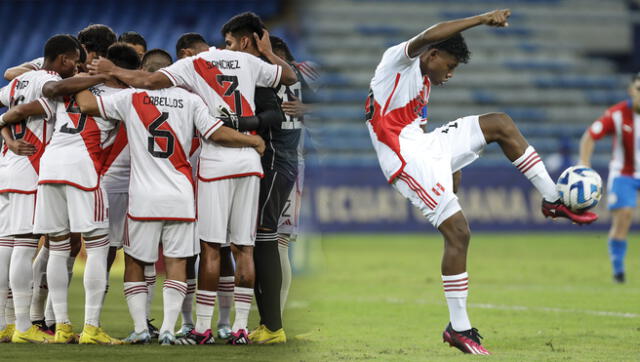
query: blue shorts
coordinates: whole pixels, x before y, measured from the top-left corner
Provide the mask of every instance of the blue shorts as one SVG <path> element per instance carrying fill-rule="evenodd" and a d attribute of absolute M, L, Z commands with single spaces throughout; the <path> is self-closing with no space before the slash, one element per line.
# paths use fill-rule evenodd
<path fill-rule="evenodd" d="M 627 207 L 634 208 L 636 207 L 637 192 L 640 188 L 640 179 L 629 176 L 619 176 L 614 178 L 612 183 L 609 187 L 608 200 L 608 209 L 611 210 Z"/>

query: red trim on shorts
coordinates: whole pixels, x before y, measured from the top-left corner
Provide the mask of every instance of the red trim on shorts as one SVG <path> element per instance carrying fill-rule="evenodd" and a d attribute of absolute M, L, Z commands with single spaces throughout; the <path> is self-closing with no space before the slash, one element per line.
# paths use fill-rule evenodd
<path fill-rule="evenodd" d="M 185 218 L 163 217 L 135 217 L 127 213 L 127 217 L 133 220 L 138 221 L 174 221 L 191 222 L 195 222 L 197 218 Z"/>
<path fill-rule="evenodd" d="M 212 178 L 205 178 L 199 175 L 198 174 L 198 178 L 200 181 L 207 182 L 211 182 L 226 179 L 237 178 L 251 176 L 256 176 L 260 178 L 261 178 L 265 177 L 263 173 L 255 172 L 249 172 L 251 173 L 246 173 L 229 175 L 220 177 Z"/>
<path fill-rule="evenodd" d="M 99 181 L 96 186 L 91 188 L 87 188 L 78 184 L 65 180 L 40 180 L 42 181 L 38 181 L 38 185 L 49 184 L 64 184 L 80 189 L 80 190 L 89 192 L 94 191 L 99 188 Z"/>
<path fill-rule="evenodd" d="M 37 190 L 29 190 L 31 191 L 12 189 L 2 189 L 4 190 L 0 190 L 0 193 L 10 193 L 27 194 L 36 194 Z"/>

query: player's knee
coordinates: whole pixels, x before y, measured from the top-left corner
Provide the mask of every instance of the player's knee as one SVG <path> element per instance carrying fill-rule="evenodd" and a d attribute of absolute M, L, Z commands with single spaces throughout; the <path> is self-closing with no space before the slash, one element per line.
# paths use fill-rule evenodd
<path fill-rule="evenodd" d="M 514 122 L 510 116 L 505 113 L 501 112 L 493 112 L 481 116 L 481 121 L 484 126 L 483 129 L 488 134 L 488 139 L 493 139 L 498 140 L 508 138 L 512 136 L 513 134 L 518 132 L 517 128 Z"/>
<path fill-rule="evenodd" d="M 450 248 L 461 251 L 466 251 L 470 240 L 470 231 L 467 224 L 461 224 L 457 225 L 454 225 L 451 229 L 447 234 L 446 239 L 447 247 Z"/>

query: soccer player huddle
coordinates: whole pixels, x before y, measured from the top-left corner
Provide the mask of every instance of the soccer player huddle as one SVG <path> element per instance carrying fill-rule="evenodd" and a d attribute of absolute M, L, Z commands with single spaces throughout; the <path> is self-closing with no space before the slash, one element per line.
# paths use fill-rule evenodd
<path fill-rule="evenodd" d="M 221 29 L 226 49 L 211 48 L 200 34 L 186 33 L 176 43 L 176 63 L 165 49 L 147 50 L 144 37 L 131 31 L 118 36 L 106 25 L 89 25 L 76 36 L 65 34 L 52 36 L 44 46 L 44 57 L 7 70 L 4 76 L 11 82 L 0 90 L 0 104 L 10 109 L 0 116 L 4 144 L 0 156 L 0 341 L 18 343 L 145 344 L 156 336 L 160 344 L 212 344 L 216 335 L 231 344 L 285 343 L 282 315 L 290 281 L 288 241 L 296 232 L 297 214 L 284 208 L 296 210 L 301 186 L 303 97 L 318 76 L 308 63 L 296 63 L 284 41 L 269 34 L 259 17 L 251 12 L 233 16 Z M 101 328 L 100 316 L 108 286 L 109 271 L 118 248 L 125 248 L 124 294 L 133 323 L 133 331 L 124 341 L 113 337 Z M 68 288 L 75 258 L 83 242 L 87 254 L 84 271 L 85 319 L 80 335 L 75 334 L 68 312 Z M 161 243 L 166 270 L 163 292 L 163 321 L 158 331 L 148 319 Z M 248 319 L 254 294 L 260 315 L 260 324 L 250 333 Z M 219 306 L 217 333 L 211 330 L 216 298 Z M 175 333 L 177 318 L 182 312 L 182 327 Z M 193 295 L 196 299 L 195 324 L 192 315 Z M 236 310 L 232 325 L 230 316 L 232 303 Z"/>

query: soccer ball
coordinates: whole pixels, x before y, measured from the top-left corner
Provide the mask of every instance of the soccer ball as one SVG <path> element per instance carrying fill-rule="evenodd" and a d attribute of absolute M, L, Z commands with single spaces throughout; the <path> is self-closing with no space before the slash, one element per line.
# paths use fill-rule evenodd
<path fill-rule="evenodd" d="M 584 211 L 595 207 L 598 203 L 602 194 L 602 182 L 601 178 L 597 172 L 589 167 L 581 166 L 573 166 L 566 169 L 560 176 L 557 182 L 557 186 L 561 199 L 562 203 L 574 211 Z"/>

